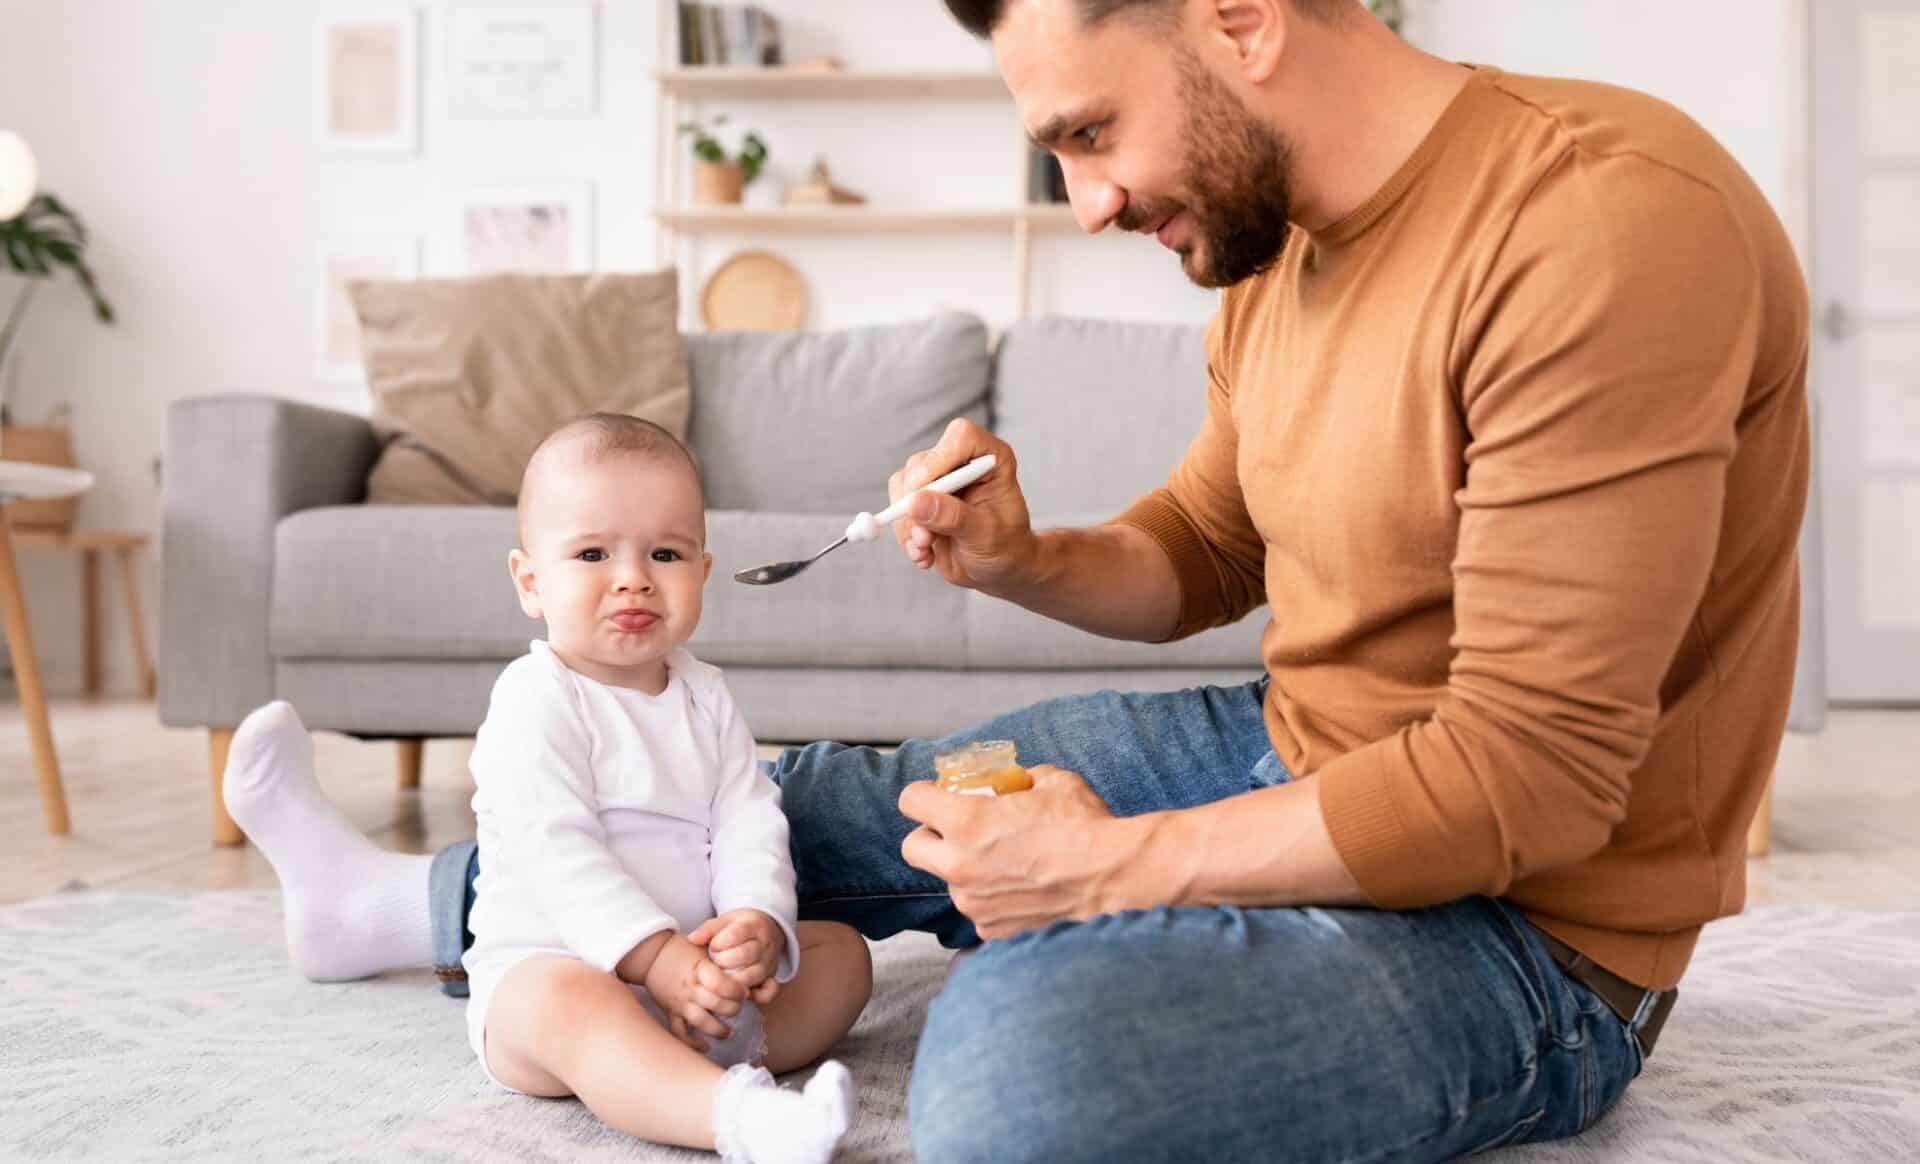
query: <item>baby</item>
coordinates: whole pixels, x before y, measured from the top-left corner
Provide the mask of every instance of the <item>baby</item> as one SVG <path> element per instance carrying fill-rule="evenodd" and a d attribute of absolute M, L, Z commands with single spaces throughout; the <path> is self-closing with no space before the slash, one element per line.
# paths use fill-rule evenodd
<path fill-rule="evenodd" d="M 564 425 L 538 447 L 525 470 L 519 501 L 520 546 L 508 559 L 523 610 L 546 623 L 547 635 L 499 676 L 472 757 L 481 870 L 471 919 L 469 1039 L 489 1078 L 531 1096 L 577 1095 L 605 1123 L 648 1140 L 718 1150 L 725 1161 L 826 1162 L 850 1123 L 853 1084 L 841 1063 L 825 1061 L 802 1092 L 779 1088 L 771 1075 L 814 1063 L 851 1027 L 870 995 L 871 970 L 864 942 L 845 925 L 796 922 L 795 879 L 778 789 L 757 767 L 754 742 L 719 672 L 682 649 L 697 626 L 710 567 L 701 487 L 690 452 L 665 429 L 627 415 L 591 414 Z"/>

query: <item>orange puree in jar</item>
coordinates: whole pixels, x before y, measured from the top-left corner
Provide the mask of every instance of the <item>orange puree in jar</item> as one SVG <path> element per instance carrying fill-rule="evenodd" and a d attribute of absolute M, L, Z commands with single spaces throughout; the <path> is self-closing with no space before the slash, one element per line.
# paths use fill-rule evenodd
<path fill-rule="evenodd" d="M 1009 741 L 980 741 L 935 756 L 934 761 L 940 789 L 963 794 L 992 796 L 1032 789 L 1033 781 L 1029 773 L 1017 763 L 1015 745 Z"/>

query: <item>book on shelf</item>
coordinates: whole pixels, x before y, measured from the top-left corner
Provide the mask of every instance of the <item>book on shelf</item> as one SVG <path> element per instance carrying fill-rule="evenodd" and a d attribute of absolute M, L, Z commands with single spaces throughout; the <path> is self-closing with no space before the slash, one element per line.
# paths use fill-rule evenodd
<path fill-rule="evenodd" d="M 756 5 L 698 3 L 683 0 L 678 5 L 680 64 L 691 66 L 776 66 L 782 63 L 780 27 L 775 17 Z"/>

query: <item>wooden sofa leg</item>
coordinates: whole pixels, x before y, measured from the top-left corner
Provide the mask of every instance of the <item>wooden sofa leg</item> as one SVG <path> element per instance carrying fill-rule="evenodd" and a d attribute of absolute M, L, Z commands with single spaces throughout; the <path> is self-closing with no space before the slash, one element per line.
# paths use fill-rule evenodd
<path fill-rule="evenodd" d="M 1773 784 L 1770 778 L 1749 828 L 1747 850 L 1749 858 L 1767 855 L 1771 849 Z"/>
<path fill-rule="evenodd" d="M 234 729 L 229 728 L 209 728 L 208 733 L 212 809 L 213 843 L 217 846 L 236 846 L 245 843 L 246 838 L 227 812 L 223 798 L 223 780 Z"/>
<path fill-rule="evenodd" d="M 402 790 L 419 789 L 423 765 L 425 740 L 421 738 L 395 740 L 396 751 L 398 787 Z"/>

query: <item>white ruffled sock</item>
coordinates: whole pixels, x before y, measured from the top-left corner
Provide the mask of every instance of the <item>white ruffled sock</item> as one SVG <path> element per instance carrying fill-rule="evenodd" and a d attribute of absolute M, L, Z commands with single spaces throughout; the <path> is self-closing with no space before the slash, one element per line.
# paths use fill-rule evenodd
<path fill-rule="evenodd" d="M 835 1060 L 824 1061 L 801 1092 L 780 1087 L 766 1069 L 743 1064 L 728 1069 L 714 1091 L 714 1122 L 717 1150 L 724 1164 L 826 1164 L 852 1122 L 853 1084 L 847 1069 Z"/>
<path fill-rule="evenodd" d="M 231 816 L 271 863 L 282 885 L 288 951 L 300 972 L 313 981 L 346 981 L 397 967 L 421 965 L 433 959 L 428 883 L 432 856 L 391 853 L 372 844 L 327 799 L 315 779 L 312 740 L 291 705 L 277 700 L 250 713 L 233 735 L 224 780 L 224 801 Z"/>

